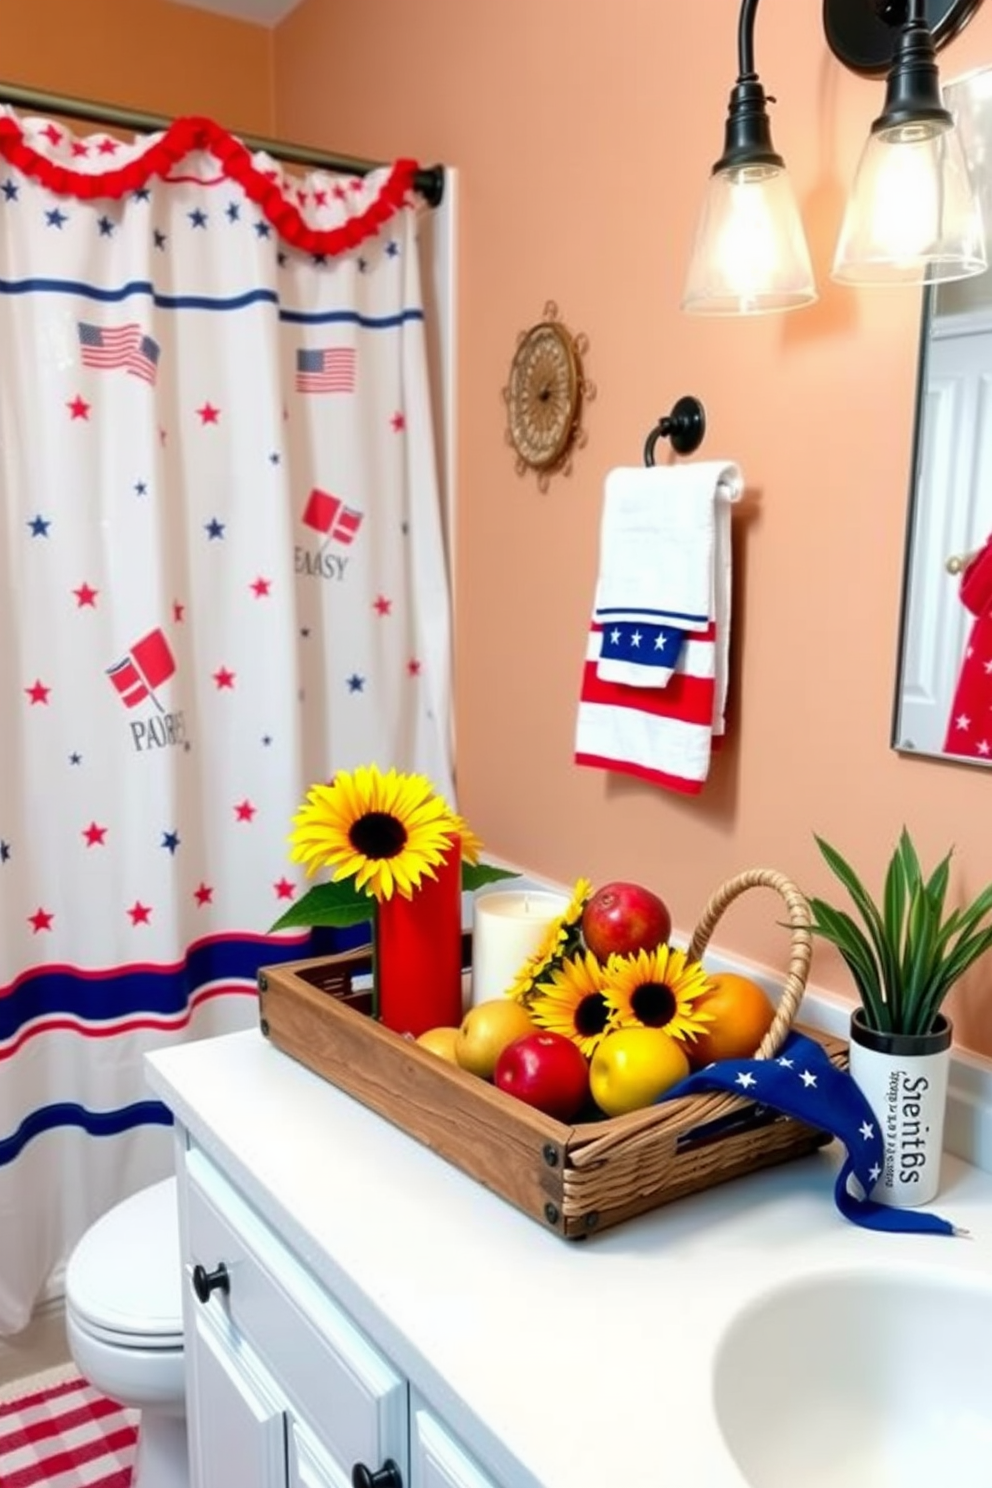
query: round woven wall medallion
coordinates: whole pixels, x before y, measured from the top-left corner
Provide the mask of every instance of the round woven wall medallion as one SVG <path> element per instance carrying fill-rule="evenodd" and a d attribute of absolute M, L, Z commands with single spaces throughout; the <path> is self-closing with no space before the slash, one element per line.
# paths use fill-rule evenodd
<path fill-rule="evenodd" d="M 586 443 L 581 424 L 582 405 L 594 397 L 595 389 L 583 376 L 582 357 L 589 348 L 585 335 L 573 335 L 559 319 L 556 304 L 548 301 L 541 321 L 520 333 L 503 393 L 507 408 L 507 440 L 516 453 L 518 474 L 536 470 L 540 489 L 547 489 L 552 473 L 571 473 L 571 450 Z"/>

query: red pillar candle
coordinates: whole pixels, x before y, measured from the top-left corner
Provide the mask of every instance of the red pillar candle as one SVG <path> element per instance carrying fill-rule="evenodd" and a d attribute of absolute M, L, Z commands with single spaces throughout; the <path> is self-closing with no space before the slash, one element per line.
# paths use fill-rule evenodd
<path fill-rule="evenodd" d="M 436 879 L 425 876 L 410 900 L 396 894 L 376 905 L 375 973 L 380 1021 L 394 1032 L 416 1036 L 437 1026 L 457 1026 L 462 1020 L 461 840 L 456 837 L 444 863 L 435 869 Z"/>

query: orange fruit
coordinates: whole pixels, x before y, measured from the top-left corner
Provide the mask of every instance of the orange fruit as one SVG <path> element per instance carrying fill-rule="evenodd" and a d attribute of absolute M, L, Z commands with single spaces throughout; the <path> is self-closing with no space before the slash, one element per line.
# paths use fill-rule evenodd
<path fill-rule="evenodd" d="M 775 1006 L 762 987 L 747 977 L 733 973 L 708 973 L 713 989 L 694 1001 L 694 1008 L 712 1013 L 713 1019 L 694 1040 L 687 1039 L 685 1045 L 692 1067 L 697 1069 L 715 1061 L 749 1057 L 753 1055 L 774 1018 Z"/>
<path fill-rule="evenodd" d="M 416 1039 L 416 1043 L 429 1051 L 453 1064 L 458 1062 L 455 1055 L 455 1045 L 459 1031 L 457 1027 L 439 1026 L 426 1031 Z"/>
<path fill-rule="evenodd" d="M 497 1061 L 504 1048 L 516 1039 L 537 1030 L 527 1009 L 521 1004 L 509 998 L 503 997 L 485 1001 L 470 1008 L 463 1018 L 454 1043 L 455 1060 L 460 1067 L 484 1079 L 492 1079 Z"/>

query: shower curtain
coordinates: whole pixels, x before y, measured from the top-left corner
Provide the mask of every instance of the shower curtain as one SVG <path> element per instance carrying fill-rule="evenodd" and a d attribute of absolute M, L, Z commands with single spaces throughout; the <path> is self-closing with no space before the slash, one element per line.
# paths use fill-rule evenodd
<path fill-rule="evenodd" d="M 253 1026 L 257 967 L 317 948 L 305 935 L 270 936 L 269 928 L 305 885 L 286 848 L 291 819 L 309 784 L 368 761 L 424 773 L 451 799 L 449 605 L 426 361 L 412 164 L 404 161 L 359 180 L 320 172 L 296 178 L 203 119 L 128 143 L 0 110 L 0 1074 L 0 1335 L 20 1331 L 83 1229 L 115 1200 L 172 1170 L 170 1117 L 143 1084 L 142 1054 L 163 1044 Z"/>

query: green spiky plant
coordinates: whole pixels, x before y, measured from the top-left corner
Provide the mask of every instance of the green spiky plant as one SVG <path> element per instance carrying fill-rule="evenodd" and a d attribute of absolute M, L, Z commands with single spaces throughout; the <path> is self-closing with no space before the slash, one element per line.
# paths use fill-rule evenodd
<path fill-rule="evenodd" d="M 876 904 L 854 871 L 837 850 L 818 836 L 814 838 L 828 866 L 848 892 L 863 924 L 819 898 L 810 897 L 813 933 L 832 943 L 839 951 L 855 979 L 867 1022 L 878 1032 L 913 1035 L 931 1032 L 952 985 L 992 946 L 992 883 L 982 890 L 967 908 L 944 912 L 952 852 L 948 853 L 926 879 L 910 836 L 904 826 L 886 873 L 881 908 Z"/>

